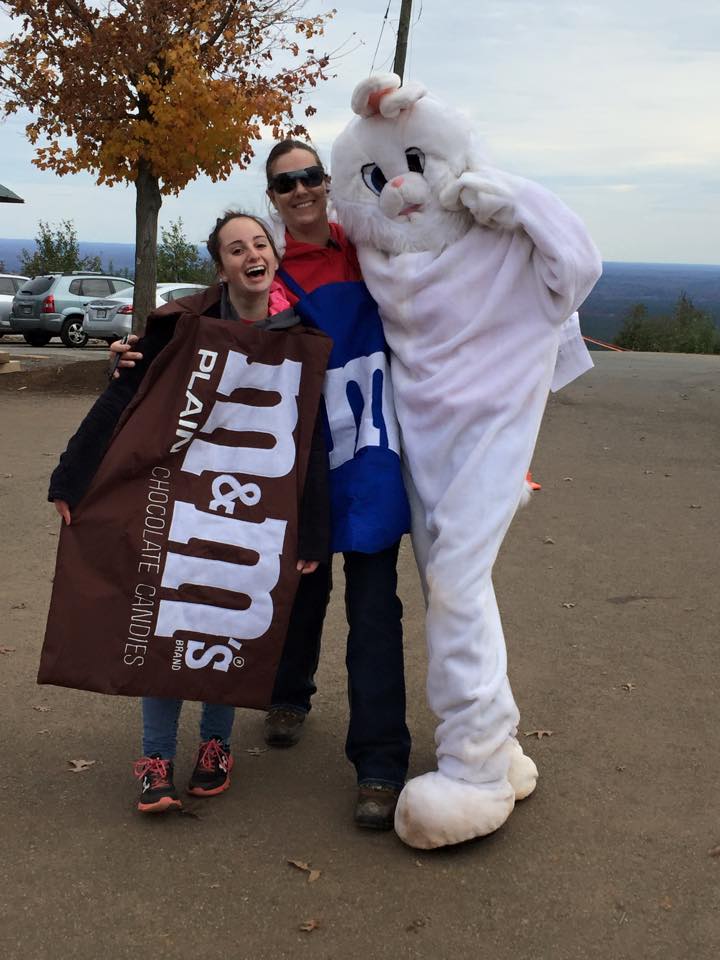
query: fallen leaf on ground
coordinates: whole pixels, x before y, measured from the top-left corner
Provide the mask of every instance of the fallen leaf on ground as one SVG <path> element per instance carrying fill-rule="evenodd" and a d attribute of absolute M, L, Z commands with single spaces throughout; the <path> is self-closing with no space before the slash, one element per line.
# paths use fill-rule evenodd
<path fill-rule="evenodd" d="M 20 603 L 12 605 L 11 609 L 26 609 L 26 604 L 27 603 L 21 602 Z"/>
<path fill-rule="evenodd" d="M 7 473 L 5 474 L 3 474 L 3 478 L 6 479 L 8 479 L 13 478 L 13 474 Z"/>
<path fill-rule="evenodd" d="M 307 873 L 308 875 L 308 883 L 314 883 L 321 875 L 321 871 L 314 869 L 306 862 L 293 860 L 288 860 L 287 863 L 297 869 Z"/>
<path fill-rule="evenodd" d="M 690 504 L 689 507 L 691 509 L 700 509 L 702 508 L 700 504 Z"/>
<path fill-rule="evenodd" d="M 261 755 L 268 751 L 268 748 L 257 747 L 247 748 L 246 753 L 251 756 L 256 757 Z"/>
<path fill-rule="evenodd" d="M 550 537 L 545 537 L 543 541 L 544 544 L 553 544 L 556 542 Z"/>
<path fill-rule="evenodd" d="M 567 476 L 569 477 L 565 477 L 562 479 L 566 482 L 571 482 L 573 481 L 573 477 Z"/>
<path fill-rule="evenodd" d="M 672 909 L 672 899 L 668 896 L 664 896 L 659 902 L 659 906 L 664 910 L 669 911 Z"/>
<path fill-rule="evenodd" d="M 720 857 L 720 845 L 709 851 L 709 856 L 714 857 Z"/>
<path fill-rule="evenodd" d="M 45 734 L 49 734 L 51 730 L 47 729 L 42 729 L 37 731 L 37 733 L 40 735 Z"/>
<path fill-rule="evenodd" d="M 21 387 L 19 387 L 17 392 L 23 391 L 27 389 L 26 385 Z"/>
<path fill-rule="evenodd" d="M 0 654 L 7 654 L 11 653 L 16 652 L 16 648 L 3 646 L 0 646 Z"/>
<path fill-rule="evenodd" d="M 549 737 L 553 735 L 553 731 L 549 730 L 539 729 L 538 730 L 526 731 L 524 734 L 525 737 L 536 736 L 539 741 L 544 735 Z"/>
<path fill-rule="evenodd" d="M 70 772 L 82 772 L 88 769 L 98 761 L 93 760 L 77 759 L 67 761 L 71 766 Z"/>
<path fill-rule="evenodd" d="M 299 930 L 305 932 L 311 932 L 320 928 L 321 924 L 320 919 L 312 918 L 305 921 L 299 925 Z"/>
<path fill-rule="evenodd" d="M 33 706 L 33 710 L 43 713 L 48 712 L 50 711 L 50 707 L 45 706 L 41 705 L 35 705 L 37 706 Z"/>
<path fill-rule="evenodd" d="M 635 684 L 631 682 L 626 682 L 622 684 L 621 683 L 621 688 L 629 692 L 636 688 L 636 684 Z"/>
<path fill-rule="evenodd" d="M 576 604 L 572 602 L 562 602 L 561 606 L 566 609 L 570 609 L 575 608 Z"/>
<path fill-rule="evenodd" d="M 427 918 L 416 918 L 408 924 L 405 928 L 405 932 L 416 932 L 427 925 Z"/>

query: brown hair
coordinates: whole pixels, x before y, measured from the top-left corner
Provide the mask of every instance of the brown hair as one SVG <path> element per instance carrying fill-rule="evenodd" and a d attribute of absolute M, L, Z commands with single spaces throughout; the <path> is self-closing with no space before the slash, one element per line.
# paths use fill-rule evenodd
<path fill-rule="evenodd" d="M 242 211 L 230 210 L 225 212 L 223 216 L 217 219 L 215 226 L 207 239 L 206 248 L 217 268 L 221 266 L 220 253 L 219 233 L 226 224 L 232 220 L 238 218 L 250 219 L 261 228 L 267 239 L 277 261 L 280 262 L 280 257 L 273 237 L 269 228 L 263 220 L 254 215 Z"/>
<path fill-rule="evenodd" d="M 287 138 L 275 144 L 267 158 L 265 168 L 267 181 L 269 190 L 272 177 L 272 168 L 275 161 L 280 157 L 296 149 L 304 150 L 312 154 L 318 165 L 324 170 L 324 166 L 315 148 L 310 144 L 294 139 Z"/>

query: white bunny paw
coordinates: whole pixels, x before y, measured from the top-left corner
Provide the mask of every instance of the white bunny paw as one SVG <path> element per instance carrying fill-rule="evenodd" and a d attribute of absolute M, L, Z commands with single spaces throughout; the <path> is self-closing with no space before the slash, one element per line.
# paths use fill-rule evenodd
<path fill-rule="evenodd" d="M 497 171 L 487 169 L 482 171 L 468 171 L 460 175 L 458 179 L 444 188 L 440 196 L 440 201 L 447 209 L 456 210 L 460 207 L 466 207 L 479 225 L 511 230 L 517 226 L 517 216 L 513 191 L 509 179 Z"/>
<path fill-rule="evenodd" d="M 494 832 L 506 821 L 513 809 L 515 800 L 514 789 L 507 780 L 492 786 L 450 779 L 438 771 L 433 771 L 409 781 L 401 793 L 395 813 L 395 829 L 400 839 L 411 847 L 429 849 L 462 842 Z"/>

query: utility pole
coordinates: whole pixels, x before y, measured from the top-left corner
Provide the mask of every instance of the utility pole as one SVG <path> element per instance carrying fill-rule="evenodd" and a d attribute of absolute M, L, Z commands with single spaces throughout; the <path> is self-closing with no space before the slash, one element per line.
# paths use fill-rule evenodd
<path fill-rule="evenodd" d="M 402 0 L 398 30 L 393 72 L 403 79 L 407 49 L 408 36 L 411 17 L 412 0 Z"/>

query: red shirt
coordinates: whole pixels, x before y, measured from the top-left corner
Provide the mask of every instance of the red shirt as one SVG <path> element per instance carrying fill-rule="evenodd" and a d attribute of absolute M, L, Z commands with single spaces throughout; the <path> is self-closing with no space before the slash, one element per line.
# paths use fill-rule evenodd
<path fill-rule="evenodd" d="M 342 228 L 338 223 L 330 222 L 330 238 L 326 246 L 297 241 L 286 231 L 286 248 L 281 265 L 300 286 L 308 293 L 325 284 L 336 282 L 354 281 L 363 280 L 354 247 L 346 237 Z M 286 294 L 293 306 L 299 299 L 293 292 L 285 287 Z"/>

